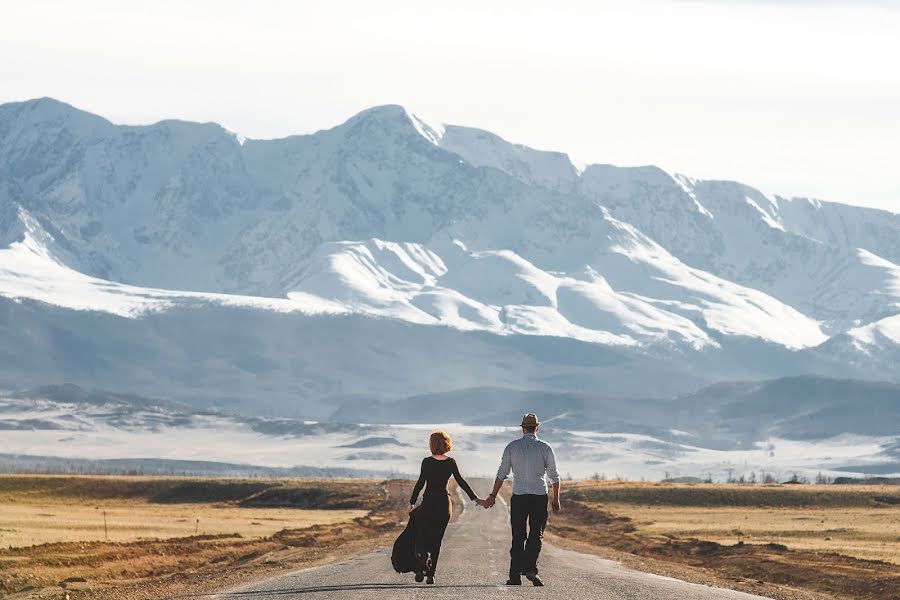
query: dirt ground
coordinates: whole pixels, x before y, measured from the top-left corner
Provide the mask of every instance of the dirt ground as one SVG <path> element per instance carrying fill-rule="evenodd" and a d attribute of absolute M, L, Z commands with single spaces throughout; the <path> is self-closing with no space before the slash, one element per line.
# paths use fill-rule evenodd
<path fill-rule="evenodd" d="M 900 600 L 900 565 L 886 561 L 895 555 L 896 529 L 879 532 L 878 521 L 896 526 L 890 519 L 900 519 L 900 490 L 893 488 L 834 488 L 826 486 L 697 486 L 683 485 L 586 482 L 564 486 L 565 511 L 552 519 L 551 530 L 561 543 L 591 549 L 634 567 L 688 580 L 738 589 L 773 598 L 823 598 Z M 822 544 L 835 541 L 823 539 L 831 531 L 853 541 L 847 546 L 848 552 L 877 554 L 883 560 L 865 560 L 817 547 L 809 548 L 812 539 L 821 536 Z M 774 542 L 767 536 L 782 538 L 783 543 Z M 815 525 L 803 519 L 817 518 Z"/>
<path fill-rule="evenodd" d="M 139 600 L 207 592 L 287 570 L 329 562 L 389 544 L 404 524 L 410 481 L 248 480 L 172 478 L 0 476 L 0 530 L 0 535 L 20 535 L 0 543 L 0 595 L 18 599 Z M 704 584 L 737 589 L 781 600 L 900 600 L 900 565 L 895 563 L 896 519 L 900 519 L 900 488 L 834 488 L 823 486 L 698 486 L 624 483 L 564 483 L 564 512 L 551 518 L 549 538 L 555 544 L 617 560 L 631 567 Z M 106 510 L 110 541 L 103 540 L 97 518 Z M 858 559 L 871 551 L 883 560 Z M 832 541 L 844 554 L 828 552 Z"/>
<path fill-rule="evenodd" d="M 0 528 L 15 529 L 23 545 L 0 548 L 0 597 L 139 600 L 206 591 L 283 570 L 303 567 L 370 550 L 390 540 L 405 522 L 404 509 L 412 482 L 403 481 L 273 480 L 208 480 L 169 478 L 17 477 L 0 477 L 0 520 L 15 523 Z M 106 509 L 111 541 L 105 541 L 96 521 Z M 198 517 L 212 532 L 192 534 Z M 31 541 L 51 539 L 54 533 L 60 537 L 47 543 L 27 544 Z M 12 517 L 25 514 L 31 520 L 17 521 Z M 29 540 L 27 531 L 35 532 L 35 540 Z M 72 540 L 71 535 L 94 539 Z M 155 539 L 138 539 L 147 533 Z M 77 527 L 69 534 L 67 524 Z"/>

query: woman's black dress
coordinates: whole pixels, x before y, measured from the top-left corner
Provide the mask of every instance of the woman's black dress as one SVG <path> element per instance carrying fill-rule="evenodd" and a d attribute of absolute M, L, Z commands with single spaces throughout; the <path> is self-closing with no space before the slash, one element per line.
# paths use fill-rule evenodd
<path fill-rule="evenodd" d="M 477 497 L 459 472 L 458 466 L 453 458 L 441 460 L 426 456 L 422 463 L 420 475 L 412 494 L 409 504 L 415 504 L 424 485 L 425 487 L 422 505 L 414 511 L 416 522 L 416 554 L 421 569 L 426 575 L 433 576 L 436 570 L 443 536 L 450 519 L 452 510 L 447 485 L 451 475 L 473 502 Z"/>

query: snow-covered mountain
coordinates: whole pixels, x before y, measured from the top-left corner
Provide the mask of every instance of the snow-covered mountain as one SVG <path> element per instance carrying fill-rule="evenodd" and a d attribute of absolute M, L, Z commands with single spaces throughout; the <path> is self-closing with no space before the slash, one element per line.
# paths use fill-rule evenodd
<path fill-rule="evenodd" d="M 531 390 L 565 390 L 629 396 L 680 394 L 716 381 L 812 374 L 898 380 L 894 362 L 900 354 L 900 215 L 810 200 L 771 197 L 741 183 L 694 180 L 653 167 L 624 168 L 601 164 L 577 169 L 565 154 L 533 150 L 478 129 L 428 123 L 398 105 L 372 108 L 329 130 L 276 140 L 246 140 L 215 124 L 166 121 L 148 126 L 121 126 L 47 98 L 0 106 L 0 337 L 0 378 L 16 385 L 75 382 L 207 403 L 276 407 L 293 414 L 321 414 L 335 397 L 395 398 L 488 385 Z"/>

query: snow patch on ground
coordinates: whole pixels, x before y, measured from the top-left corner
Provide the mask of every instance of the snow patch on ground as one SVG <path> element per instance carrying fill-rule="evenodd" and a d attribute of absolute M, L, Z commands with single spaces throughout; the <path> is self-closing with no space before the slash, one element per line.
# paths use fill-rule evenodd
<path fill-rule="evenodd" d="M 471 426 L 454 423 L 332 426 L 297 421 L 296 431 L 283 434 L 266 434 L 266 420 L 249 421 L 224 415 L 169 413 L 161 409 L 134 410 L 125 417 L 110 418 L 123 413 L 108 405 L 93 406 L 0 398 L 0 424 L 4 424 L 4 453 L 26 455 L 92 459 L 137 458 L 208 461 L 275 467 L 312 466 L 327 468 L 353 468 L 376 471 L 391 470 L 404 475 L 414 475 L 426 451 L 428 434 L 440 427 L 454 435 L 454 454 L 467 476 L 493 477 L 506 444 L 521 434 L 518 428 L 502 426 Z M 580 478 L 601 474 L 612 477 L 660 479 L 665 475 L 723 478 L 730 470 L 736 474 L 763 471 L 785 478 L 794 472 L 811 476 L 819 472 L 838 475 L 844 466 L 880 465 L 887 461 L 883 450 L 900 439 L 842 435 L 827 440 L 807 441 L 769 439 L 742 450 L 713 450 L 686 443 L 690 438 L 673 442 L 646 435 L 630 433 L 604 433 L 556 429 L 548 422 L 548 430 L 542 437 L 555 446 L 562 475 Z M 292 430 L 288 421 L 277 421 L 280 429 Z M 365 440 L 365 452 L 352 449 Z M 12 427 L 17 421 L 26 428 Z"/>

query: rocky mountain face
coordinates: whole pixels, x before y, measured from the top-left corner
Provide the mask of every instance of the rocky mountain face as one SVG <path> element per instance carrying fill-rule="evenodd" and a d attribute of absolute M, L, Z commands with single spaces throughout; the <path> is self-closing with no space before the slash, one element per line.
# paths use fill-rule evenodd
<path fill-rule="evenodd" d="M 217 125 L 167 121 L 148 126 L 120 126 L 49 98 L 0 106 L 0 356 L 7 356 L 0 378 L 16 385 L 96 381 L 111 389 L 250 406 L 264 388 L 267 404 L 295 414 L 320 413 L 338 397 L 400 398 L 484 386 L 658 397 L 684 393 L 718 381 L 810 374 L 898 380 L 892 367 L 900 353 L 900 215 L 813 200 L 770 197 L 741 183 L 696 180 L 652 167 L 574 166 L 565 154 L 532 150 L 477 129 L 429 124 L 397 105 L 372 108 L 327 131 L 275 140 L 245 140 Z"/>

